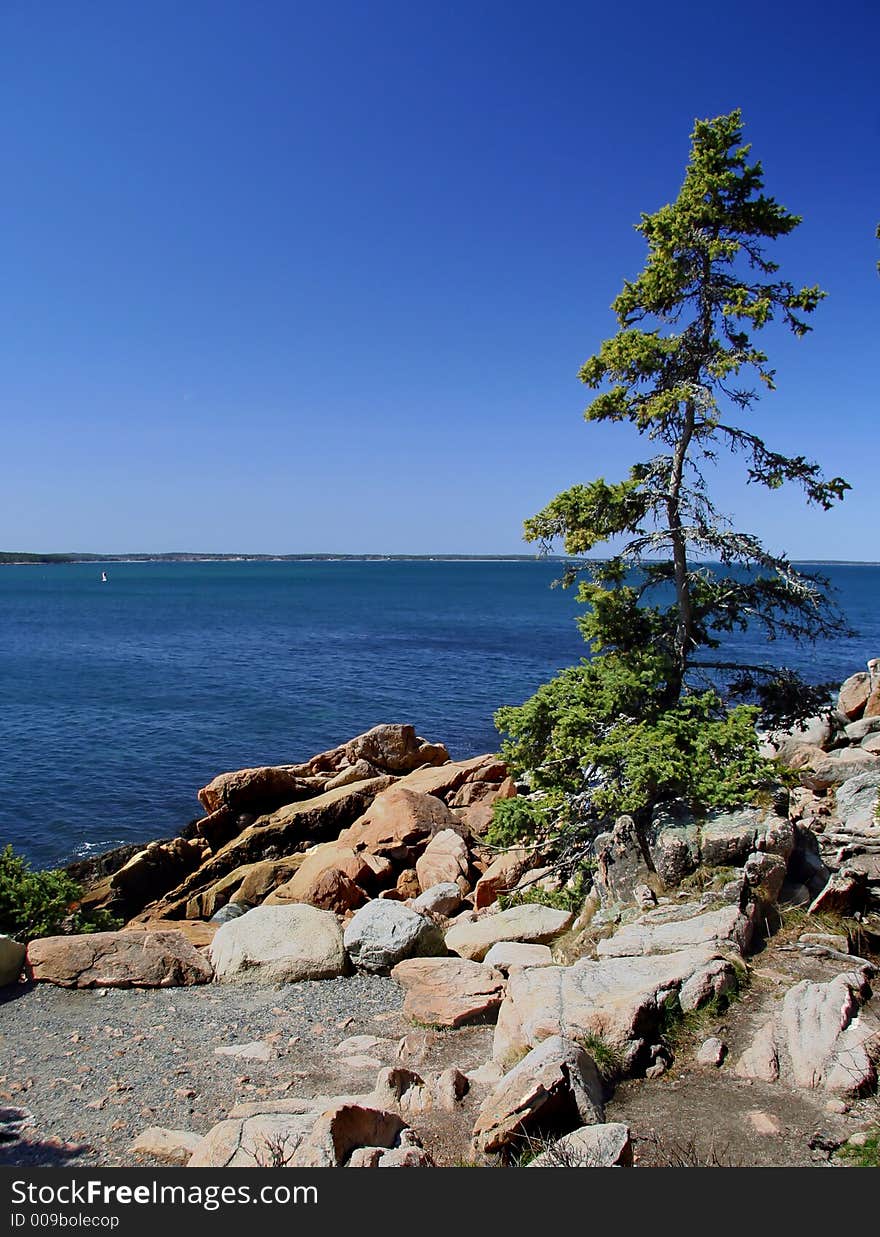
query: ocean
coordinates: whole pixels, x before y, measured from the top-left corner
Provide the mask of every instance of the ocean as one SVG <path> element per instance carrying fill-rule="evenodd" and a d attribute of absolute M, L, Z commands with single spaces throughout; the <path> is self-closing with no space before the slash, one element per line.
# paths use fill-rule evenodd
<path fill-rule="evenodd" d="M 573 621 L 578 611 L 573 590 L 553 589 L 560 567 L 550 562 L 331 562 L 115 563 L 0 567 L 0 846 L 10 842 L 38 866 L 55 865 L 121 844 L 168 836 L 201 812 L 195 792 L 219 772 L 247 766 L 301 761 L 383 721 L 412 722 L 424 738 L 444 741 L 455 759 L 498 747 L 492 714 L 499 705 L 519 703 L 558 670 L 577 661 L 587 651 Z M 831 578 L 840 605 L 858 635 L 807 648 L 737 636 L 725 651 L 795 666 L 817 680 L 841 680 L 880 652 L 880 566 L 838 565 L 819 569 Z"/>

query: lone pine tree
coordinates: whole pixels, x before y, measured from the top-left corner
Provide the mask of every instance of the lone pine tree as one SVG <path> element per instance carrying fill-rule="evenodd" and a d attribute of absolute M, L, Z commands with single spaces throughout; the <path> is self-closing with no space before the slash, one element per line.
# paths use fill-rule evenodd
<path fill-rule="evenodd" d="M 509 737 L 504 750 L 515 768 L 534 770 L 537 787 L 586 797 L 594 810 L 632 810 L 642 802 L 677 793 L 701 803 L 741 800 L 763 771 L 753 734 L 758 707 L 728 708 L 729 697 L 752 699 L 768 719 L 786 720 L 823 700 L 823 686 L 811 690 L 788 668 L 713 658 L 725 634 L 756 624 L 770 643 L 780 635 L 808 641 L 846 630 L 829 600 L 826 579 L 796 570 L 785 555 L 772 552 L 753 534 L 736 529 L 717 509 L 707 482 L 707 467 L 725 450 L 743 458 L 748 482 L 776 490 L 788 482 L 800 486 L 807 502 L 828 510 L 850 488 L 841 477 L 825 479 L 819 465 L 800 455 L 782 455 L 745 423 L 763 389 L 773 390 L 775 373 L 753 337 L 775 319 L 800 337 L 810 330 L 807 319 L 825 295 L 817 286 L 797 287 L 779 277 L 764 244 L 791 233 L 802 221 L 763 192 L 763 171 L 743 143 L 739 110 L 695 125 L 685 178 L 677 199 L 635 225 L 649 246 L 645 268 L 612 303 L 619 329 L 582 367 L 579 377 L 597 394 L 584 413 L 587 422 L 629 422 L 650 445 L 649 457 L 633 464 L 623 481 L 597 479 L 570 487 L 524 524 L 526 539 L 548 548 L 561 540 L 567 554 L 581 557 L 610 542 L 611 556 L 571 571 L 566 584 L 583 572 L 578 597 L 588 608 L 579 623 L 594 656 L 557 677 L 521 707 L 500 709 L 495 721 Z"/>

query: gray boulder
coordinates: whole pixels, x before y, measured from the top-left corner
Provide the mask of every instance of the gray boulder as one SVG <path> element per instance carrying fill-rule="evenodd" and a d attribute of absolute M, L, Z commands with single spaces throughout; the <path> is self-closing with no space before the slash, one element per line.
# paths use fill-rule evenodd
<path fill-rule="evenodd" d="M 698 867 L 700 862 L 700 831 L 692 814 L 684 804 L 679 803 L 656 809 L 652 815 L 650 838 L 650 856 L 654 867 L 667 888 L 673 888 Z"/>
<path fill-rule="evenodd" d="M 845 729 L 846 736 L 852 743 L 860 743 L 868 737 L 880 731 L 880 715 L 860 719 L 847 725 Z"/>
<path fill-rule="evenodd" d="M 0 987 L 16 982 L 19 977 L 24 965 L 26 950 L 25 946 L 6 935 L 0 934 Z"/>
<path fill-rule="evenodd" d="M 764 831 L 764 814 L 757 809 L 745 809 L 740 811 L 730 812 L 716 811 L 708 814 L 701 832 L 701 861 L 706 866 L 741 866 L 754 849 L 758 838 Z"/>
<path fill-rule="evenodd" d="M 462 903 L 461 890 L 456 882 L 441 882 L 430 887 L 413 900 L 411 908 L 418 913 L 428 913 L 448 917 L 453 916 L 460 908 Z"/>
<path fill-rule="evenodd" d="M 547 1150 L 530 1161 L 526 1167 L 532 1168 L 549 1167 L 633 1167 L 633 1145 L 629 1127 L 621 1123 L 604 1123 L 585 1126 L 555 1140 Z"/>
<path fill-rule="evenodd" d="M 376 973 L 389 972 L 399 961 L 416 956 L 431 956 L 445 952 L 441 933 L 434 923 L 416 911 L 400 903 L 384 899 L 375 899 L 357 911 L 345 929 L 343 940 L 346 952 L 354 966 L 361 970 Z"/>
<path fill-rule="evenodd" d="M 727 945 L 744 952 L 749 948 L 754 931 L 754 907 L 749 907 L 745 913 L 735 904 L 705 912 L 701 906 L 695 904 L 687 907 L 661 907 L 620 928 L 614 935 L 597 943 L 597 955 L 601 958 L 619 958 L 674 953 L 696 947 L 710 945 L 716 948 Z"/>
<path fill-rule="evenodd" d="M 872 769 L 847 779 L 835 789 L 835 797 L 836 815 L 846 828 L 858 828 L 862 826 L 871 826 L 875 819 L 875 814 L 880 786 L 880 769 Z"/>
<path fill-rule="evenodd" d="M 345 972 L 345 956 L 341 932 L 334 913 L 304 904 L 260 906 L 221 926 L 212 940 L 210 951 L 216 980 L 268 984 L 296 982 L 300 980 L 336 977 Z"/>

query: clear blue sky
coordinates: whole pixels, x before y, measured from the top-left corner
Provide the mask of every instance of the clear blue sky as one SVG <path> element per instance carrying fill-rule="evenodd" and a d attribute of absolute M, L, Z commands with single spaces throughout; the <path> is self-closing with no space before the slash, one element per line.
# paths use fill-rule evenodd
<path fill-rule="evenodd" d="M 780 386 L 753 415 L 772 446 L 816 457 L 855 488 L 835 514 L 809 513 L 796 495 L 763 495 L 741 486 L 739 466 L 718 468 L 720 502 L 747 526 L 795 557 L 879 559 L 878 360 L 880 173 L 880 107 L 876 62 L 880 25 L 876 1 L 659 5 L 538 2 L 240 2 L 60 3 L 5 0 L 0 18 L 2 327 L 0 331 L 3 465 L 0 549 L 519 553 L 522 520 L 573 481 L 622 476 L 635 451 L 627 429 L 586 426 L 578 367 L 615 327 L 608 305 L 645 254 L 632 223 L 677 194 L 694 119 L 740 107 L 770 192 L 806 222 L 774 250 L 785 276 L 829 291 L 804 342 L 764 333 Z"/>

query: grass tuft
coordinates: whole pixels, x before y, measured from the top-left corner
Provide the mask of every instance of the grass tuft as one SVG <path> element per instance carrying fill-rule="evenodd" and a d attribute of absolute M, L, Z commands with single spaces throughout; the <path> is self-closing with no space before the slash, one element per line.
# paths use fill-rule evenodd
<path fill-rule="evenodd" d="M 867 1140 L 863 1146 L 854 1146 L 844 1145 L 837 1153 L 837 1158 L 851 1167 L 880 1167 L 880 1125 L 875 1130 L 871 1131 Z"/>
<path fill-rule="evenodd" d="M 576 1041 L 593 1060 L 603 1081 L 607 1083 L 613 1083 L 620 1075 L 623 1065 L 623 1055 L 618 1046 L 609 1041 L 601 1035 L 593 1032 L 588 1032 L 580 1036 L 575 1037 Z"/>

